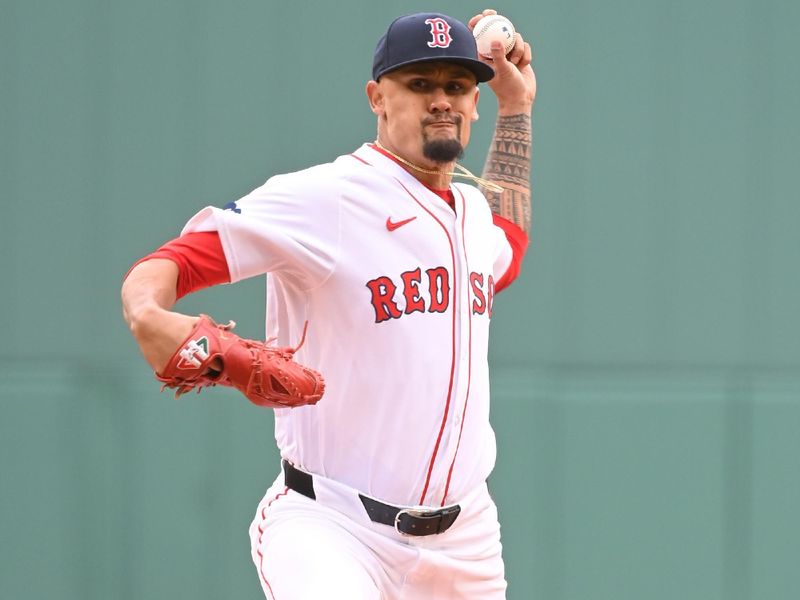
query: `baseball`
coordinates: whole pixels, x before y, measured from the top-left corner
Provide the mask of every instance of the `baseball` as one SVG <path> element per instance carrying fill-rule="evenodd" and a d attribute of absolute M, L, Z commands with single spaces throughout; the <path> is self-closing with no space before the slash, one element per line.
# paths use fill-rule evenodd
<path fill-rule="evenodd" d="M 476 40 L 478 53 L 483 56 L 487 57 L 491 57 L 491 43 L 497 39 L 504 44 L 506 55 L 510 52 L 514 46 L 515 42 L 515 29 L 512 23 L 506 18 L 500 15 L 490 15 L 482 18 L 477 22 L 473 30 L 473 34 Z"/>

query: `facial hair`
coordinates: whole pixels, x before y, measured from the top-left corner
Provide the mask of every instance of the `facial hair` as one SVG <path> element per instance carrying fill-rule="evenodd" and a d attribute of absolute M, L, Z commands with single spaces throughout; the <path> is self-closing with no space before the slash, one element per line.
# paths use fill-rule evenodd
<path fill-rule="evenodd" d="M 461 119 L 460 115 L 453 115 L 453 118 L 442 119 L 430 118 L 423 121 L 423 155 L 428 159 L 437 163 L 450 163 L 463 156 L 464 148 L 460 141 Z M 448 138 L 444 139 L 440 138 L 430 139 L 425 132 L 425 126 L 439 121 L 450 122 L 456 124 L 456 136 L 453 138 Z"/>

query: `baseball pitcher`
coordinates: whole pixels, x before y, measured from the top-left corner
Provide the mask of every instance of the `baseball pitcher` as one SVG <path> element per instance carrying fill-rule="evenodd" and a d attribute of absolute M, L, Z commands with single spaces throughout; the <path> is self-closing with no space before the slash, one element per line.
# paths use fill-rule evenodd
<path fill-rule="evenodd" d="M 472 29 L 481 17 L 497 14 L 489 9 L 465 23 L 439 13 L 412 14 L 395 19 L 377 43 L 366 94 L 377 123 L 377 138 L 325 164 L 278 176 L 226 207 L 204 207 L 185 224 L 180 236 L 140 260 L 128 273 L 121 292 L 125 319 L 157 379 L 177 395 L 211 386 L 233 386 L 253 403 L 275 411 L 275 437 L 282 459 L 281 470 L 259 504 L 250 529 L 252 556 L 265 597 L 276 600 L 327 598 L 383 600 L 420 599 L 500 600 L 506 593 L 497 510 L 485 483 L 495 463 L 495 437 L 489 422 L 488 340 L 494 297 L 516 279 L 527 247 L 531 219 L 530 196 L 531 113 L 536 90 L 530 47 L 519 33 L 509 33 L 510 43 L 491 41 L 489 55 L 478 55 Z M 172 311 L 177 299 L 196 290 L 267 274 L 266 341 L 243 339 L 235 334 L 234 323 Z M 498 100 L 498 119 L 483 173 L 476 177 L 458 165 L 475 120 L 483 81 Z"/>

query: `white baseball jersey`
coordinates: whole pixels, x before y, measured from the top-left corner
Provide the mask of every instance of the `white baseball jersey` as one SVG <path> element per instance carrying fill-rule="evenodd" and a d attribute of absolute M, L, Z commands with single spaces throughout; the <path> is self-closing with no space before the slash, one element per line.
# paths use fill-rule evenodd
<path fill-rule="evenodd" d="M 456 502 L 485 481 L 495 462 L 495 437 L 489 422 L 488 334 L 495 285 L 512 262 L 512 250 L 503 231 L 495 225 L 485 197 L 471 185 L 453 184 L 455 210 L 395 162 L 367 144 L 352 154 L 293 174 L 279 175 L 225 209 L 206 207 L 191 219 L 182 232 L 218 231 L 233 282 L 268 272 L 266 334 L 286 346 L 296 345 L 308 320 L 307 340 L 294 359 L 321 372 L 327 381 L 324 398 L 314 406 L 275 410 L 275 433 L 281 456 L 304 470 L 332 479 L 390 504 L 439 506 Z"/>

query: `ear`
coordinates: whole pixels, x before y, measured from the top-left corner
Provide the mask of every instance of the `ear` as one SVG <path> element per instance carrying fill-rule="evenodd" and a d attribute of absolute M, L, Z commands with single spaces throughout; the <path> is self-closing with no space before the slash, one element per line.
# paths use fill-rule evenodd
<path fill-rule="evenodd" d="M 366 85 L 365 91 L 369 101 L 372 112 L 381 117 L 384 113 L 384 95 L 379 83 L 371 79 Z"/>
<path fill-rule="evenodd" d="M 471 116 L 471 121 L 476 121 L 479 119 L 479 115 L 477 109 L 480 93 L 480 89 L 476 86 L 474 101 L 473 112 Z"/>

